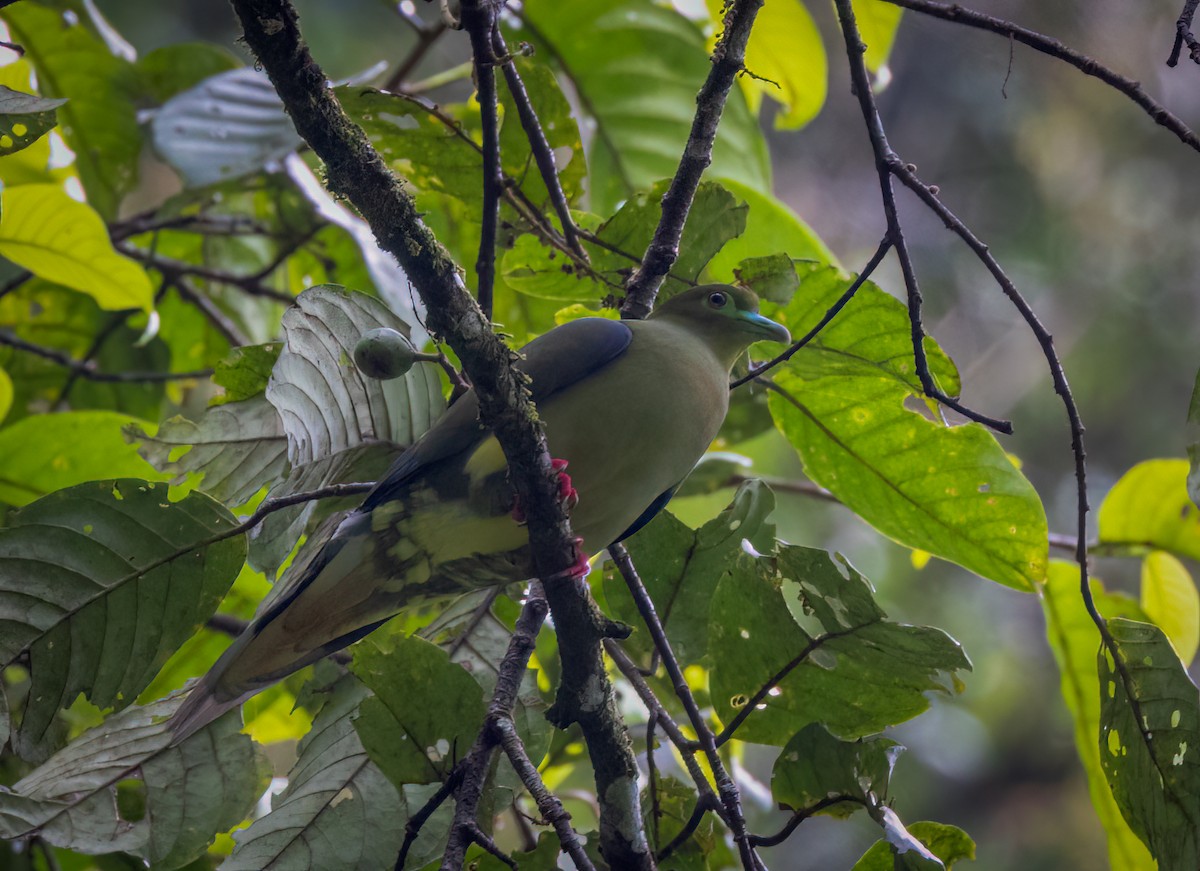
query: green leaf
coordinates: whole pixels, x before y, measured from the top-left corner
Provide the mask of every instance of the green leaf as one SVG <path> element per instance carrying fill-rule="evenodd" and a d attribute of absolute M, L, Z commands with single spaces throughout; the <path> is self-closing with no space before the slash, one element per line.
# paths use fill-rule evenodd
<path fill-rule="evenodd" d="M 734 279 L 738 266 L 749 257 L 769 257 L 783 252 L 794 260 L 810 260 L 837 266 L 838 259 L 813 230 L 785 204 L 768 193 L 761 192 L 729 178 L 722 178 L 717 181 L 748 207 L 745 231 L 735 239 L 727 243 L 708 265 L 708 273 L 715 281 L 728 283 Z"/>
<path fill-rule="evenodd" d="M 312 729 L 297 747 L 298 757 L 288 775 L 288 787 L 273 800 L 271 811 L 258 819 L 247 829 L 234 835 L 237 845 L 229 859 L 221 866 L 224 871 L 302 871 L 332 867 L 383 868 L 393 865 L 403 839 L 405 807 L 398 791 L 366 754 L 352 721 L 358 706 L 367 693 L 360 683 L 348 678 L 333 686 L 332 696 L 315 719 Z"/>
<path fill-rule="evenodd" d="M 224 389 L 224 394 L 212 404 L 222 404 L 249 399 L 264 393 L 274 366 L 283 347 L 282 343 L 275 342 L 258 345 L 245 346 L 232 349 L 229 355 L 215 365 L 212 377 L 213 382 Z"/>
<path fill-rule="evenodd" d="M 1162 629 L 1176 651 L 1185 667 L 1191 663 L 1200 644 L 1200 595 L 1188 570 L 1179 560 L 1164 551 L 1154 551 L 1147 555 L 1142 564 L 1141 579 L 1141 605 L 1147 616 Z"/>
<path fill-rule="evenodd" d="M 1200 704 L 1196 690 L 1165 635 L 1155 625 L 1118 618 L 1106 621 L 1118 646 L 1121 662 L 1120 671 L 1105 648 L 1098 655 L 1101 710 L 1099 744 L 1101 763 L 1116 801 L 1131 828 L 1151 850 L 1161 871 L 1190 871 L 1200 864 L 1200 735 Z"/>
<path fill-rule="evenodd" d="M 9 790 L 0 791 L 0 837 L 13 838 L 35 835 L 53 845 L 87 853 L 131 852 L 146 858 L 154 868 L 171 869 L 182 867 L 202 855 L 216 834 L 228 830 L 248 815 L 269 780 L 269 766 L 249 737 L 239 734 L 240 720 L 232 711 L 176 747 L 169 746 L 173 735 L 166 721 L 180 704 L 180 695 L 145 706 L 131 708 L 86 733 Z M 145 813 L 136 819 L 124 819 L 114 784 L 137 777 L 145 791 Z"/>
<path fill-rule="evenodd" d="M 550 68 L 529 58 L 518 56 L 513 59 L 555 160 L 559 182 L 569 203 L 575 201 L 581 193 L 587 168 L 578 126 L 570 105 Z M 531 154 L 530 145 L 503 76 L 497 75 L 503 83 L 499 88 L 503 119 L 500 135 L 500 145 L 504 172 L 516 181 L 523 193 L 535 204 L 544 208 L 549 205 L 547 190 Z"/>
<path fill-rule="evenodd" d="M 264 485 L 271 485 L 284 477 L 288 470 L 286 439 L 278 412 L 263 396 L 207 408 L 198 423 L 178 415 L 162 423 L 153 437 L 139 424 L 129 424 L 124 430 L 126 439 L 142 442 L 137 452 L 156 469 L 181 481 L 189 474 L 202 475 L 198 488 L 229 506 L 245 505 Z M 189 448 L 180 454 L 179 448 Z"/>
<path fill-rule="evenodd" d="M 104 221 L 94 209 L 69 197 L 59 186 L 48 184 L 32 184 L 5 189 L 0 197 L 0 255 L 24 267 L 38 276 L 89 295 L 104 309 L 152 308 L 154 290 L 142 266 L 113 250 Z"/>
<path fill-rule="evenodd" d="M 122 427 L 141 423 L 127 416 L 107 411 L 74 411 L 26 417 L 0 430 L 0 500 L 18 507 L 56 490 L 89 481 L 113 477 L 139 477 L 163 480 L 165 476 L 155 476 L 133 447 L 126 443 L 121 434 Z"/>
<path fill-rule="evenodd" d="M 12 406 L 14 393 L 12 380 L 4 369 L 0 369 L 0 423 L 3 423 L 4 419 Z"/>
<path fill-rule="evenodd" d="M 34 143 L 57 124 L 56 109 L 66 103 L 66 99 L 49 99 L 20 92 L 0 85 L 0 156 L 6 156 L 20 151 Z"/>
<path fill-rule="evenodd" d="M 896 35 L 903 10 L 883 0 L 854 0 L 853 6 L 860 33 L 866 46 L 865 61 L 870 71 L 877 72 L 887 63 Z"/>
<path fill-rule="evenodd" d="M 59 110 L 59 119 L 65 140 L 75 154 L 76 164 L 89 202 L 103 218 L 113 218 L 123 195 L 134 186 L 142 141 L 136 113 L 138 77 L 132 64 L 116 56 L 81 23 L 77 15 L 67 15 L 36 4 L 24 3 L 5 8 L 3 14 L 13 40 L 22 45 L 36 70 L 40 91 L 47 97 L 69 98 Z"/>
<path fill-rule="evenodd" d="M 947 427 L 905 407 L 905 400 L 920 393 L 911 350 L 907 317 L 902 304 L 868 283 L 816 339 L 792 358 L 769 399 L 772 416 L 803 459 L 806 474 L 882 533 L 911 548 L 925 550 L 993 580 L 1026 591 L 1043 578 L 1048 557 L 1047 523 L 1038 495 L 990 433 L 977 424 Z M 848 283 L 830 268 L 818 268 L 802 281 L 801 291 L 781 317 L 796 336 L 813 327 Z M 931 370 L 948 393 L 957 393 L 958 379 L 952 363 L 932 343 L 929 348 Z"/>
<path fill-rule="evenodd" d="M 733 270 L 738 283 L 748 287 L 755 291 L 761 299 L 785 306 L 791 301 L 800 286 L 794 263 L 791 257 L 783 253 L 761 257 L 746 258 Z"/>
<path fill-rule="evenodd" d="M 691 529 L 665 510 L 627 542 L 628 550 L 650 595 L 673 648 L 682 661 L 697 662 L 708 650 L 709 603 L 719 581 L 742 551 L 742 541 L 749 539 L 758 550 L 769 553 L 774 547 L 775 526 L 766 521 L 776 505 L 772 492 L 759 480 L 743 483 L 726 509 L 699 529 Z M 642 620 L 621 575 L 610 562 L 605 565 L 603 588 L 613 616 L 633 626 L 642 626 Z M 643 631 L 635 639 L 647 653 L 652 649 L 652 643 Z"/>
<path fill-rule="evenodd" d="M 746 51 L 745 67 L 751 74 L 738 77 L 752 109 L 757 109 L 764 95 L 779 103 L 783 109 L 775 118 L 776 129 L 796 130 L 804 126 L 816 116 L 825 102 L 828 74 L 824 45 L 815 23 L 801 0 L 775 0 L 759 9 Z M 721 33 L 723 15 L 727 10 L 721 0 L 706 0 L 717 34 Z"/>
<path fill-rule="evenodd" d="M 305 464 L 368 441 L 382 440 L 408 446 L 428 428 L 444 409 L 439 372 L 428 363 L 417 364 L 404 376 L 383 382 L 363 375 L 353 362 L 352 351 L 362 334 L 375 328 L 390 327 L 409 337 L 412 328 L 373 297 L 330 285 L 314 287 L 301 294 L 283 316 L 284 347 L 274 367 L 265 397 L 278 410 L 288 441 L 288 460 L 294 465 Z"/>
<path fill-rule="evenodd" d="M 674 840 L 689 822 L 699 797 L 695 787 L 674 777 L 660 775 L 652 784 L 656 791 L 655 801 L 650 798 L 648 785 L 642 789 L 641 804 L 644 830 L 652 837 L 652 846 L 659 851 Z M 667 860 L 660 861 L 659 866 L 666 871 L 705 871 L 735 867 L 738 862 L 725 841 L 724 833 L 713 814 L 706 814 L 689 838 L 674 851 Z"/>
<path fill-rule="evenodd" d="M 674 10 L 645 0 L 626 0 L 605 4 L 565 3 L 535 0 L 526 3 L 516 38 L 531 41 L 571 80 L 584 111 L 596 124 L 589 155 L 591 210 L 603 214 L 611 213 L 618 203 L 653 183 L 674 174 L 691 128 L 696 96 L 710 69 L 704 38 L 695 24 Z M 710 177 L 729 177 L 762 191 L 770 189 L 770 166 L 765 143 L 740 91 L 729 94 L 714 149 Z"/>
<path fill-rule="evenodd" d="M 51 727 L 58 710 L 71 704 L 80 693 L 97 707 L 126 706 L 154 677 L 160 666 L 213 612 L 233 582 L 245 558 L 245 541 L 240 535 L 203 547 L 202 543 L 235 525 L 227 510 L 204 495 L 193 493 L 178 501 L 168 501 L 167 486 L 129 478 L 89 483 L 58 491 L 24 507 L 0 533 L 0 613 L 6 628 L 0 640 L 0 665 L 6 666 L 27 654 L 32 686 L 15 745 L 25 758 L 43 758 L 58 738 Z"/>
<path fill-rule="evenodd" d="M 156 49 L 140 57 L 135 64 L 143 89 L 156 103 L 162 103 L 181 92 L 198 85 L 203 81 L 220 73 L 239 68 L 241 64 L 237 57 L 222 47 L 210 43 L 193 42 L 168 45 Z"/>
<path fill-rule="evenodd" d="M 948 869 L 961 861 L 973 861 L 975 857 L 975 844 L 964 831 L 954 826 L 935 822 L 922 821 L 907 825 L 907 832 L 914 837 Z M 897 853 L 887 840 L 881 840 L 871 847 L 853 867 L 852 871 L 911 871 L 938 866 L 911 853 Z"/>
<path fill-rule="evenodd" d="M 1099 643 L 1099 634 L 1084 606 L 1079 590 L 1079 570 L 1074 564 L 1055 560 L 1050 563 L 1045 584 L 1040 589 L 1048 639 L 1061 675 L 1061 692 L 1072 719 L 1076 749 L 1083 765 L 1093 806 L 1106 834 L 1109 861 L 1113 871 L 1142 871 L 1154 865 L 1146 848 L 1126 823 L 1114 799 L 1101 765 L 1098 740 L 1100 724 L 1100 695 L 1097 691 L 1096 653 Z M 1098 581 L 1092 580 L 1092 595 L 1101 614 L 1108 618 L 1123 616 L 1142 619 L 1137 604 L 1122 594 L 1106 592 Z"/>
<path fill-rule="evenodd" d="M 928 707 L 927 691 L 949 691 L 958 684 L 946 676 L 971 665 L 957 642 L 938 629 L 891 623 L 872 598 L 870 584 L 841 557 L 810 548 L 784 546 L 777 557 L 753 559 L 744 554 L 720 582 L 711 602 L 709 636 L 710 690 L 717 715 L 727 725 L 749 705 L 755 706 L 734 735 L 742 740 L 783 745 L 803 725 L 819 721 L 837 736 L 849 739 L 871 734 L 920 714 Z M 810 614 L 803 629 L 792 613 Z"/>
<path fill-rule="evenodd" d="M 178 171 L 189 187 L 198 187 L 237 178 L 262 169 L 269 162 L 282 160 L 302 142 L 265 73 L 252 69 L 240 68 L 219 73 L 172 97 L 154 115 L 151 126 L 153 144 L 159 155 Z"/>
<path fill-rule="evenodd" d="M 392 94 L 358 86 L 344 86 L 334 90 L 347 114 L 360 125 L 384 160 L 400 175 L 420 191 L 448 194 L 468 204 L 477 205 L 482 197 L 482 150 L 449 106 L 441 109 L 423 98 Z M 451 123 L 440 120 L 435 111 Z"/>
<path fill-rule="evenodd" d="M 814 812 L 821 803 L 840 798 L 841 802 L 823 807 L 823 811 L 838 816 L 847 816 L 860 808 L 875 804 L 886 799 L 893 766 L 903 747 L 890 739 L 877 736 L 853 742 L 840 740 L 818 723 L 811 723 L 789 740 L 775 762 L 771 784 L 772 796 L 781 807 L 794 811 Z"/>
<path fill-rule="evenodd" d="M 620 294 L 626 277 L 650 242 L 661 215 L 661 200 L 666 188 L 665 181 L 630 198 L 613 217 L 594 230 L 604 245 L 584 244 L 591 258 L 590 270 L 580 269 L 567 261 L 561 253 L 547 247 L 533 235 L 522 235 L 502 259 L 500 272 L 505 282 L 520 293 L 561 302 L 578 301 L 597 302 L 609 294 Z M 698 189 L 684 228 L 679 256 L 659 297 L 666 298 L 685 289 L 697 279 L 715 253 L 745 230 L 746 207 L 721 185 L 704 181 Z M 595 229 L 595 216 L 582 216 L 581 225 Z"/>
<path fill-rule="evenodd" d="M 1200 559 L 1200 509 L 1190 499 L 1187 492 L 1188 461 L 1180 459 L 1155 459 L 1139 463 L 1120 478 L 1101 504 L 1098 516 L 1100 543 L 1134 551 L 1149 549 L 1161 549 L 1182 557 Z"/>
<path fill-rule="evenodd" d="M 486 712 L 481 687 L 461 666 L 451 662 L 446 652 L 431 643 L 415 637 L 382 636 L 377 632 L 356 646 L 351 670 L 375 695 L 362 703 L 355 726 L 366 750 L 393 783 L 398 785 L 432 783 L 444 780 L 457 762 L 469 752 Z"/>

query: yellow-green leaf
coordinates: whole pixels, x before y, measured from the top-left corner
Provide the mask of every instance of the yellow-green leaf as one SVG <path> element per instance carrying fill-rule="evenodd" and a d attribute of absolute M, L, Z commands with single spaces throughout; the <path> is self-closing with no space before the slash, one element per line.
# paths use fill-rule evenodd
<path fill-rule="evenodd" d="M 50 184 L 32 184 L 5 189 L 0 200 L 0 255 L 24 267 L 40 277 L 89 295 L 104 309 L 140 308 L 148 310 L 152 307 L 153 287 L 144 270 L 136 263 L 113 250 L 103 219 L 91 207 L 73 199 L 57 186 Z"/>
<path fill-rule="evenodd" d="M 1163 630 L 1185 666 L 1191 663 L 1200 644 L 1200 595 L 1188 570 L 1178 559 L 1163 551 L 1154 551 L 1147 555 L 1141 568 L 1141 605 L 1147 616 Z"/>
<path fill-rule="evenodd" d="M 887 63 L 895 38 L 902 13 L 902 9 L 882 0 L 854 0 L 853 4 L 859 29 L 866 47 L 865 62 L 871 71 L 876 72 Z"/>
<path fill-rule="evenodd" d="M 746 68 L 750 74 L 739 78 L 751 109 L 756 110 L 763 94 L 781 104 L 783 111 L 775 117 L 775 127 L 782 129 L 798 129 L 813 119 L 824 104 L 827 91 L 827 60 L 820 34 L 809 12 L 800 0 L 772 0 L 759 11 L 746 51 Z M 723 0 L 706 0 L 718 32 L 722 29 Z"/>
<path fill-rule="evenodd" d="M 14 392 L 12 380 L 3 369 L 0 369 L 0 422 L 2 422 L 6 416 L 12 405 Z"/>
<path fill-rule="evenodd" d="M 1190 501 L 1187 491 L 1188 461 L 1181 459 L 1156 459 L 1143 462 L 1130 469 L 1116 484 L 1105 498 L 1099 510 L 1099 540 L 1102 544 L 1135 549 L 1161 549 L 1183 557 L 1200 559 L 1200 509 Z"/>

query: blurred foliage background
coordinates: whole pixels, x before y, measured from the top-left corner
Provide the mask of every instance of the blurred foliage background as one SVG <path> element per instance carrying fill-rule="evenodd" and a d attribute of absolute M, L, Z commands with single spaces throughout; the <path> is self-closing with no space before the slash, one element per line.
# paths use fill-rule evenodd
<path fill-rule="evenodd" d="M 1200 190 L 1199 158 L 1114 91 L 1068 67 L 996 36 L 905 13 L 879 102 L 892 145 L 988 244 L 1053 333 L 1088 428 L 1091 495 L 1094 507 L 1123 470 L 1146 458 L 1184 455 L 1184 419 L 1197 365 L 1196 200 Z M 900 762 L 895 787 L 909 819 L 936 819 L 963 827 L 978 842 L 979 871 L 1103 867 L 1104 839 L 1087 797 L 1037 600 L 936 561 L 918 571 L 908 551 L 885 540 L 843 509 L 782 493 L 776 519 L 783 539 L 842 551 L 878 586 L 882 603 L 894 618 L 942 627 L 963 642 L 975 665 L 965 694 L 933 699 L 934 711 L 894 732 L 909 749 Z M 1015 421 L 1016 434 L 1005 443 L 1043 496 L 1053 532 L 1073 531 L 1074 491 L 1066 423 L 1033 339 L 972 255 L 909 197 L 901 196 L 903 215 L 926 293 L 928 327 L 961 367 L 968 405 Z M 848 269 L 861 268 L 884 230 L 871 153 L 849 82 L 831 7 L 813 4 L 829 52 L 829 98 L 814 121 L 799 131 L 772 131 L 776 192 L 814 228 Z M 979 4 L 979 9 L 1052 35 L 1129 76 L 1193 126 L 1200 124 L 1200 70 L 1184 61 L 1176 70 L 1164 66 L 1179 9 L 1175 0 L 1135 4 L 1113 0 L 1061 3 L 1006 0 Z M 402 57 L 414 37 L 385 2 L 296 0 L 316 56 L 332 77 L 350 76 L 377 60 Z M 153 0 L 97 0 L 98 7 L 140 52 L 195 38 L 230 45 L 238 34 L 225 0 L 200 0 L 167 8 Z M 774 869 L 848 868 L 877 835 L 863 815 L 847 824 L 819 818 L 805 822 L 797 836 L 766 856 Z M 799 471 L 795 454 L 773 429 L 754 444 L 758 468 L 786 477 Z M 130 209 L 159 202 L 176 180 L 148 164 Z M 766 789 L 746 795 L 752 830 L 770 831 L 782 820 Z M 465 39 L 442 39 L 415 75 L 465 61 Z M 728 500 L 728 491 L 675 504 L 684 520 L 700 521 Z M 1097 574 L 1119 587 L 1135 581 L 1136 562 L 1100 561 Z M 874 278 L 894 294 L 902 285 L 893 259 Z M 744 766 L 765 783 L 770 765 L 751 754 Z"/>

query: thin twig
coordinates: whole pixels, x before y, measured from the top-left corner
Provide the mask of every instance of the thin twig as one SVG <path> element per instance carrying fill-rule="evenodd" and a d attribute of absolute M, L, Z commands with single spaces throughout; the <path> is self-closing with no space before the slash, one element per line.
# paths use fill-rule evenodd
<path fill-rule="evenodd" d="M 992 32 L 1024 44 L 1040 52 L 1063 61 L 1087 75 L 1098 79 L 1128 97 L 1156 123 L 1175 134 L 1183 143 L 1200 152 L 1200 137 L 1179 118 L 1149 96 L 1139 83 L 1106 67 L 1090 57 L 1068 47 L 1058 40 L 1005 20 L 951 4 L 921 0 L 886 0 L 896 5 L 940 19 Z M 1193 14 L 1200 0 L 1187 0 Z"/>
<path fill-rule="evenodd" d="M 930 371 L 924 341 L 926 335 L 922 321 L 922 295 L 899 217 L 892 178 L 902 164 L 888 142 L 874 97 L 864 57 L 865 48 L 858 30 L 850 0 L 835 0 L 849 59 L 853 94 L 858 100 L 874 155 L 887 228 L 886 238 L 896 252 L 901 267 L 908 303 L 912 345 L 916 371 L 925 395 L 977 422 L 1003 433 L 1012 434 L 1012 423 L 973 411 L 941 390 Z"/>
<path fill-rule="evenodd" d="M 822 318 L 812 329 L 785 351 L 770 361 L 758 367 L 752 367 L 748 374 L 734 381 L 730 386 L 731 390 L 759 377 L 775 367 L 787 361 L 816 337 L 853 297 L 862 285 L 871 275 L 892 247 L 890 238 L 885 236 L 868 262 L 844 293 L 826 312 Z"/>
<path fill-rule="evenodd" d="M 779 832 L 771 836 L 751 835 L 751 840 L 756 846 L 769 847 L 776 846 L 786 840 L 804 820 L 829 807 L 847 801 L 862 803 L 856 797 L 844 794 L 829 796 L 819 801 L 812 806 L 795 812 Z"/>
<path fill-rule="evenodd" d="M 626 299 L 622 306 L 622 318 L 645 318 L 652 310 L 658 289 L 676 259 L 685 223 L 702 175 L 711 162 L 712 149 L 727 97 L 736 77 L 744 69 L 745 51 L 756 15 L 764 0 L 732 0 L 725 17 L 723 32 L 714 49 L 710 72 L 697 97 L 697 110 L 678 168 L 662 201 L 662 215 L 641 264 L 626 284 Z"/>
<path fill-rule="evenodd" d="M 659 851 L 657 858 L 660 862 L 665 860 L 690 839 L 708 813 L 716 809 L 717 800 L 715 795 L 711 793 L 699 795 L 692 813 L 682 829 L 674 836 L 670 842 Z"/>
<path fill-rule="evenodd" d="M 3 329 L 0 333 L 0 344 L 47 359 L 67 369 L 78 376 L 95 382 L 116 383 L 157 382 L 200 379 L 209 377 L 212 373 L 211 368 L 178 373 L 149 371 L 144 372 L 136 371 L 113 373 L 99 371 L 91 360 L 78 360 L 59 350 L 25 341 Z"/>
<path fill-rule="evenodd" d="M 672 650 L 664 627 L 659 619 L 654 605 L 634 566 L 626 548 L 619 543 L 609 547 L 610 556 L 621 574 L 661 656 L 676 693 L 683 704 L 717 784 L 717 792 L 729 822 L 744 868 L 753 871 L 758 865 L 753 846 L 749 841 L 738 788 L 728 774 L 718 751 L 712 730 L 703 716 Z"/>
<path fill-rule="evenodd" d="M 452 771 L 450 775 L 418 811 L 410 816 L 405 825 L 405 836 L 394 864 L 394 871 L 403 871 L 409 852 L 427 821 L 451 795 L 461 781 L 467 760 L 463 759 Z"/>
<path fill-rule="evenodd" d="M 496 59 L 493 53 L 493 34 L 496 28 L 497 11 L 492 0 L 463 0 L 460 8 L 462 27 L 469 35 L 472 48 L 477 96 L 481 117 L 483 167 L 482 176 L 482 202 L 480 244 L 476 264 L 478 304 L 487 318 L 492 317 L 496 251 L 500 198 L 503 185 L 499 137 L 499 125 L 495 71 Z"/>
<path fill-rule="evenodd" d="M 169 286 L 175 289 L 181 299 L 195 306 L 232 347 L 241 347 L 251 344 L 251 340 L 229 316 L 217 306 L 213 300 L 193 286 L 180 275 L 169 281 Z"/>
<path fill-rule="evenodd" d="M 262 280 L 283 262 L 274 262 L 265 272 L 261 271 L 253 275 L 241 276 L 197 264 L 160 257 L 135 246 L 119 242 L 115 247 L 122 253 L 158 271 L 173 283 L 184 277 L 193 277 L 235 288 L 249 295 L 274 300 L 290 306 L 294 301 L 294 296 L 264 284 Z"/>
<path fill-rule="evenodd" d="M 425 24 L 414 14 L 406 13 L 402 8 L 404 3 L 394 3 L 394 7 L 404 20 L 412 26 L 418 39 L 410 52 L 382 86 L 384 90 L 393 91 L 403 89 L 405 81 L 423 59 L 431 48 L 448 29 L 445 22 L 440 19 L 432 24 Z"/>
<path fill-rule="evenodd" d="M 605 649 L 617 667 L 630 683 L 652 717 L 662 726 L 668 737 L 681 752 L 694 752 L 702 748 L 699 742 L 688 738 L 649 686 L 641 670 L 616 640 L 608 639 L 605 643 Z"/>
<path fill-rule="evenodd" d="M 587 255 L 580 242 L 567 200 L 560 183 L 553 154 L 515 63 L 498 28 L 493 31 L 493 50 L 502 66 L 504 77 L 531 150 L 536 165 L 546 187 L 553 207 L 559 219 L 566 244 L 582 259 L 587 260 Z"/>
<path fill-rule="evenodd" d="M 1182 47 L 1185 43 L 1188 47 L 1190 57 L 1195 63 L 1200 64 L 1200 43 L 1193 34 L 1191 30 L 1193 20 L 1200 0 L 1186 0 L 1176 24 L 1176 32 L 1171 53 L 1166 63 L 1170 67 L 1177 66 Z"/>

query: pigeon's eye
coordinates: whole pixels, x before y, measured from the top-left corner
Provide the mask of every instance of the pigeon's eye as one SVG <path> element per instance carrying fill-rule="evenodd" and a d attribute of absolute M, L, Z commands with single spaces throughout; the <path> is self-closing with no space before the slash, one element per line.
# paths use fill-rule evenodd
<path fill-rule="evenodd" d="M 718 309 L 723 307 L 727 304 L 728 299 L 726 294 L 720 291 L 709 294 L 708 301 L 711 306 Z"/>

